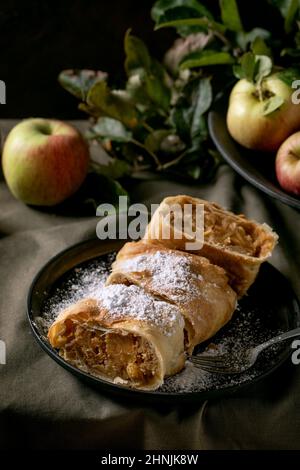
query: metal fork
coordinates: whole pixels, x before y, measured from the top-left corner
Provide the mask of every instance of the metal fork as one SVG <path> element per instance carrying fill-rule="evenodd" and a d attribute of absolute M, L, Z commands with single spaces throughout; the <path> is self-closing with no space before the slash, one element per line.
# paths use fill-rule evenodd
<path fill-rule="evenodd" d="M 300 327 L 274 337 L 263 343 L 255 347 L 246 349 L 237 355 L 227 353 L 219 355 L 212 355 L 203 353 L 198 355 L 189 355 L 188 360 L 193 363 L 194 366 L 210 373 L 229 374 L 239 374 L 252 367 L 255 363 L 259 355 L 262 351 L 270 346 L 294 337 L 300 336 Z"/>

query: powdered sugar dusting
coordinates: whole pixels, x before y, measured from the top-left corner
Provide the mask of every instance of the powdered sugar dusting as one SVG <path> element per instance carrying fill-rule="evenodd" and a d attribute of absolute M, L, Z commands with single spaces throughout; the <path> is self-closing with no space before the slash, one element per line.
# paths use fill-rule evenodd
<path fill-rule="evenodd" d="M 143 288 L 133 285 L 127 286 L 119 284 L 113 284 L 98 290 L 94 296 L 102 307 L 106 308 L 108 313 L 112 318 L 125 319 L 131 318 L 137 320 L 142 321 L 155 326 L 159 328 L 164 335 L 168 336 L 172 334 L 175 327 L 184 327 L 184 322 L 180 312 L 175 306 L 163 301 L 155 299 L 150 295 L 144 292 Z"/>
<path fill-rule="evenodd" d="M 167 291 L 175 293 L 177 297 L 186 295 L 187 285 L 187 280 L 189 280 L 189 296 L 196 292 L 199 296 L 199 292 L 194 290 L 194 284 L 190 281 L 195 280 L 202 281 L 203 277 L 198 273 L 194 272 L 191 267 L 191 261 L 186 257 L 167 252 L 157 251 L 154 253 L 148 253 L 136 256 L 129 259 L 118 261 L 120 267 L 123 272 L 139 272 L 148 271 L 152 276 L 151 281 L 152 287 L 158 291 L 162 288 Z"/>
<path fill-rule="evenodd" d="M 137 286 L 128 286 L 115 284 L 105 287 L 105 282 L 109 274 L 111 268 L 111 264 L 115 258 L 115 255 L 108 255 L 100 260 L 88 262 L 85 266 L 80 266 L 74 269 L 69 277 L 63 282 L 61 286 L 58 286 L 52 296 L 50 296 L 45 305 L 40 326 L 46 334 L 49 327 L 61 311 L 80 300 L 87 298 L 93 298 L 97 300 L 109 311 L 110 315 L 115 316 L 121 319 L 129 316 L 142 321 L 147 321 L 152 324 L 160 327 L 165 335 L 170 335 L 177 324 L 183 327 L 184 323 L 180 312 L 176 307 L 166 302 L 155 299 Z"/>
<path fill-rule="evenodd" d="M 114 260 L 116 255 L 113 253 L 102 257 L 100 260 L 96 260 L 90 261 L 73 269 L 69 275 L 64 279 L 60 281 L 60 283 L 49 296 L 44 306 L 42 326 L 46 332 L 52 323 L 61 311 L 80 300 L 84 298 L 94 298 L 98 296 L 103 287 L 108 276 L 111 264 Z"/>

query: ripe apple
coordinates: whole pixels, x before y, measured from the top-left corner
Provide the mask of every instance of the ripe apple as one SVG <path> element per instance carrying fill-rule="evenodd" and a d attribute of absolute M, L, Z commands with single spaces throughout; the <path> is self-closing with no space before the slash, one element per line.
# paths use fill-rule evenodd
<path fill-rule="evenodd" d="M 230 134 L 240 144 L 250 149 L 271 152 L 277 151 L 282 142 L 290 135 L 294 132 L 300 129 L 300 106 L 293 103 L 291 97 L 293 90 L 285 83 L 274 74 L 264 79 L 262 91 L 262 101 L 257 91 L 257 88 L 255 84 L 245 79 L 239 80 L 233 88 L 230 97 L 227 115 L 227 126 Z M 268 99 L 274 96 L 278 96 L 284 100 L 281 106 L 270 114 L 264 115 L 265 106 Z"/>
<path fill-rule="evenodd" d="M 276 160 L 276 175 L 279 183 L 282 188 L 288 192 L 300 196 L 300 132 L 296 132 L 289 137 L 280 147 L 277 153 Z"/>
<path fill-rule="evenodd" d="M 50 206 L 58 204 L 73 194 L 79 188 L 86 176 L 89 158 L 89 152 L 87 144 L 79 132 L 69 124 L 56 120 L 37 118 L 30 118 L 22 121 L 11 130 L 4 144 L 2 159 L 3 171 L 8 186 L 15 197 L 28 204 L 43 206 Z"/>

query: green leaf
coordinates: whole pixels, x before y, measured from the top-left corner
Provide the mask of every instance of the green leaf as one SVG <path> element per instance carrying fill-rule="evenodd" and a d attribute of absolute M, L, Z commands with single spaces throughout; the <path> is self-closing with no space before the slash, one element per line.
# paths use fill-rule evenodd
<path fill-rule="evenodd" d="M 126 127 L 119 121 L 115 119 L 107 117 L 100 117 L 95 125 L 91 129 L 91 133 L 94 138 L 98 137 L 112 140 L 119 142 L 126 142 L 130 141 L 132 137 L 132 133 L 126 129 Z"/>
<path fill-rule="evenodd" d="M 59 75 L 58 78 L 59 83 L 69 92 L 76 97 L 83 101 L 85 101 L 89 90 L 91 86 L 100 81 L 100 82 L 106 80 L 108 76 L 105 72 L 89 70 L 72 70 L 70 69 L 62 71 Z"/>
<path fill-rule="evenodd" d="M 117 158 L 116 157 L 106 165 L 96 162 L 92 161 L 90 167 L 95 173 L 114 179 L 118 179 L 130 175 L 131 171 L 131 166 L 125 161 Z"/>
<path fill-rule="evenodd" d="M 151 101 L 163 110 L 167 112 L 169 108 L 171 97 L 171 93 L 169 87 L 164 83 L 163 74 L 160 64 L 157 62 L 153 64 L 152 69 L 150 73 L 145 72 L 145 74 L 141 74 L 141 78 L 145 85 L 145 89 L 147 94 Z"/>
<path fill-rule="evenodd" d="M 276 75 L 277 77 L 289 86 L 291 87 L 293 82 L 300 79 L 300 68 L 292 67 L 294 68 L 290 68 L 277 72 Z"/>
<path fill-rule="evenodd" d="M 241 61 L 240 59 L 242 73 L 243 77 L 252 82 L 254 78 L 255 68 L 256 66 L 254 53 L 248 52 L 242 56 Z"/>
<path fill-rule="evenodd" d="M 271 35 L 270 31 L 266 30 L 262 28 L 253 28 L 251 31 L 247 32 L 241 31 L 237 33 L 236 38 L 237 43 L 240 48 L 245 51 L 247 48 L 248 44 L 253 42 L 256 38 L 260 38 L 264 40 L 270 39 Z"/>
<path fill-rule="evenodd" d="M 214 50 L 204 50 L 202 51 L 197 51 L 190 54 L 184 57 L 184 58 L 180 64 L 180 68 L 183 69 L 199 67 L 204 66 L 214 65 L 231 64 L 235 62 L 235 59 L 227 52 L 218 52 Z"/>
<path fill-rule="evenodd" d="M 145 44 L 138 38 L 130 34 L 130 31 L 127 31 L 124 42 L 124 46 L 126 55 L 125 64 L 125 69 L 130 80 L 133 75 L 139 80 L 139 95 L 141 98 L 143 93 L 153 103 L 161 108 L 162 110 L 167 111 L 169 107 L 171 95 L 170 90 L 166 83 L 166 72 L 163 66 L 155 59 L 151 57 Z M 137 88 L 134 92 L 137 93 Z M 147 101 L 145 104 L 148 105 Z"/>
<path fill-rule="evenodd" d="M 199 81 L 199 84 L 194 94 L 193 101 L 194 108 L 193 115 L 191 123 L 191 135 L 192 141 L 196 137 L 201 133 L 203 129 L 201 119 L 204 113 L 206 113 L 210 107 L 213 99 L 211 82 L 210 78 L 204 78 Z"/>
<path fill-rule="evenodd" d="M 223 22 L 228 29 L 232 31 L 238 32 L 243 30 L 243 28 L 237 5 L 236 0 L 220 0 L 221 16 Z"/>
<path fill-rule="evenodd" d="M 282 49 L 280 56 L 281 55 L 282 57 L 287 56 L 292 58 L 293 59 L 298 59 L 300 56 L 300 49 L 289 48 L 286 48 Z"/>
<path fill-rule="evenodd" d="M 206 77 L 199 79 L 195 79 L 191 82 L 187 84 L 183 91 L 182 95 L 172 110 L 171 119 L 172 122 L 175 126 L 178 134 L 184 142 L 188 142 L 192 145 L 198 147 L 200 142 L 207 138 L 207 128 L 205 114 L 211 106 L 212 98 L 212 90 L 210 78 Z"/>
<path fill-rule="evenodd" d="M 124 40 L 124 47 L 126 55 L 125 62 L 125 69 L 128 76 L 137 69 L 142 68 L 149 70 L 151 66 L 151 60 L 150 55 L 148 49 L 142 40 L 135 36 L 130 33 L 130 30 L 127 30 Z"/>
<path fill-rule="evenodd" d="M 238 79 L 242 79 L 245 78 L 244 73 L 241 67 L 241 65 L 236 64 L 234 65 L 233 66 L 233 73 L 234 77 Z"/>
<path fill-rule="evenodd" d="M 262 79 L 270 74 L 272 70 L 272 61 L 270 57 L 263 55 L 254 55 L 253 52 L 247 52 L 240 58 L 240 65 L 234 68 L 234 73 L 237 78 L 244 78 L 252 82 L 260 82 Z"/>
<path fill-rule="evenodd" d="M 256 82 L 260 82 L 260 81 L 271 73 L 272 69 L 272 61 L 269 56 L 261 55 L 257 55 L 259 56 L 255 56 L 255 72 L 254 79 Z"/>
<path fill-rule="evenodd" d="M 172 123 L 175 127 L 178 134 L 184 141 L 190 139 L 190 134 L 191 112 L 191 108 L 190 104 L 185 102 L 187 100 L 179 100 L 176 104 L 171 111 L 170 119 Z"/>
<path fill-rule="evenodd" d="M 84 112 L 85 112 L 90 115 L 93 116 L 97 117 L 99 114 L 99 110 L 90 106 L 86 103 L 84 102 L 82 102 L 78 104 L 78 109 Z"/>
<path fill-rule="evenodd" d="M 152 8 L 151 13 L 152 18 L 156 23 L 162 15 L 164 15 L 167 10 L 172 9 L 178 7 L 189 7 L 195 9 L 199 14 L 208 18 L 213 19 L 212 15 L 208 9 L 196 0 L 160 0 L 155 2 Z"/>
<path fill-rule="evenodd" d="M 297 0 L 291 0 L 289 3 L 289 8 L 288 6 L 287 12 L 285 18 L 284 26 L 286 34 L 291 32 L 293 28 L 293 24 L 295 20 L 295 17 L 297 13 L 299 10 L 299 1 Z"/>
<path fill-rule="evenodd" d="M 263 111 L 263 115 L 267 115 L 270 114 L 276 110 L 284 103 L 284 99 L 281 97 L 277 95 L 275 95 L 267 100 L 266 104 L 264 106 Z"/>
<path fill-rule="evenodd" d="M 261 37 L 257 36 L 253 41 L 251 45 L 251 49 L 255 56 L 256 55 L 266 55 L 264 56 L 272 57 L 272 53 L 271 49 L 267 46 L 265 42 Z"/>
<path fill-rule="evenodd" d="M 205 17 L 213 21 L 213 17 L 210 11 L 203 5 L 196 0 L 160 0 L 155 3 L 151 11 L 153 19 L 157 25 L 162 22 L 161 18 L 165 15 L 167 11 L 173 9 L 177 7 L 186 7 L 192 9 L 196 11 L 197 17 Z M 203 30 L 203 25 L 176 25 L 177 32 L 182 36 L 186 37 L 190 34 L 199 32 Z"/>
<path fill-rule="evenodd" d="M 120 121 L 127 126 L 131 128 L 136 126 L 138 121 L 137 120 L 138 116 L 134 105 L 123 91 L 110 90 L 105 80 L 94 84 L 87 94 L 87 104 L 96 112 L 98 116 L 106 116 Z"/>
<path fill-rule="evenodd" d="M 199 26 L 201 31 L 206 31 L 209 29 L 215 30 L 222 33 L 225 31 L 225 27 L 221 24 L 216 22 L 212 19 L 205 16 L 200 16 L 198 11 L 196 9 L 187 7 L 176 7 L 166 11 L 158 20 L 155 28 L 156 30 L 162 28 L 167 27 L 190 26 Z"/>

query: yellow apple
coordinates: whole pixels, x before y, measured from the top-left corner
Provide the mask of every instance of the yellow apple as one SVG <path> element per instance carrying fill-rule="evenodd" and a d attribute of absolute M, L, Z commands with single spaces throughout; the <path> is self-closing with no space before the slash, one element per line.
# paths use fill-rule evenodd
<path fill-rule="evenodd" d="M 294 104 L 291 99 L 293 90 L 274 74 L 263 80 L 262 91 L 262 96 L 259 96 L 256 85 L 245 79 L 239 80 L 233 88 L 230 97 L 227 115 L 227 126 L 230 134 L 239 144 L 250 149 L 269 152 L 275 152 L 286 138 L 294 132 L 300 129 L 300 105 Z M 272 97 L 277 97 L 281 98 L 283 102 L 280 107 L 268 114 L 265 114 L 266 107 L 268 100 Z"/>

